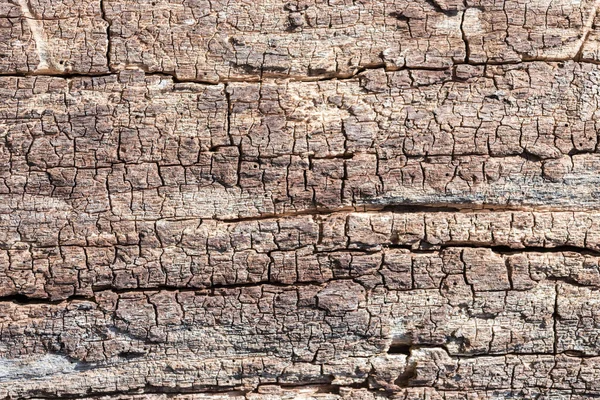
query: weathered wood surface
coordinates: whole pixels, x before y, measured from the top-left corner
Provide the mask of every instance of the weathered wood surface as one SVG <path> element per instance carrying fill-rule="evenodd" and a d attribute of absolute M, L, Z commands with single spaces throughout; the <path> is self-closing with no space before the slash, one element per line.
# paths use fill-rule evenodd
<path fill-rule="evenodd" d="M 451 0 L 337 1 L 0 0 L 0 398 L 80 398 L 136 400 L 249 399 L 557 399 L 582 400 L 600 396 L 600 39 L 599 1 L 538 0 L 534 1 Z"/>

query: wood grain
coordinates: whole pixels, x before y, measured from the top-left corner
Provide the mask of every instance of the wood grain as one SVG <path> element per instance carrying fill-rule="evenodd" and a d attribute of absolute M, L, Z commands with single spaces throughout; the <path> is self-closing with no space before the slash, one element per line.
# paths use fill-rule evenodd
<path fill-rule="evenodd" d="M 600 209 L 600 86 L 598 1 L 385 0 L 245 1 L 199 0 L 0 0 L 0 253 L 0 397 L 10 399 L 119 399 L 123 400 L 270 399 L 371 400 L 396 399 L 588 399 L 600 396 Z"/>

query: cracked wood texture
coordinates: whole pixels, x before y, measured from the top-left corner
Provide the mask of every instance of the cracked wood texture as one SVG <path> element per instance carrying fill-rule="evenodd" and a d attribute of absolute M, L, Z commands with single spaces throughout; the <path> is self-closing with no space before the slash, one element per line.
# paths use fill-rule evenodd
<path fill-rule="evenodd" d="M 513 399 L 582 400 L 600 396 L 600 0 L 297 0 L 0 0 L 0 399 L 233 400 L 313 399 L 318 400 L 438 400 Z"/>

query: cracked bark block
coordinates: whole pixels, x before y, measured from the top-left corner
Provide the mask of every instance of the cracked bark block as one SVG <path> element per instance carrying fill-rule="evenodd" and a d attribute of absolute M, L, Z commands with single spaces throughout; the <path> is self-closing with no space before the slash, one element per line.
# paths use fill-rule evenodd
<path fill-rule="evenodd" d="M 443 350 L 435 349 L 422 349 L 415 353 L 415 357 L 423 361 L 419 366 L 418 361 L 414 378 L 415 383 L 421 385 L 429 385 L 444 390 L 448 389 L 460 391 L 473 389 L 483 391 L 487 390 L 496 392 L 496 396 L 507 396 L 512 392 L 516 398 L 525 398 L 536 393 L 532 386 L 540 388 L 551 382 L 554 386 L 552 393 L 577 399 L 579 395 L 594 395 L 597 391 L 596 385 L 586 380 L 597 376 L 597 358 L 588 358 L 584 359 L 562 355 L 546 355 L 518 356 L 512 355 L 497 357 L 486 356 L 470 358 L 451 358 Z M 579 374 L 586 375 L 585 379 L 578 380 L 572 376 Z"/>
<path fill-rule="evenodd" d="M 161 0 L 157 1 L 105 1 L 106 17 L 110 21 L 111 47 L 110 55 L 111 67 L 117 70 L 137 66 L 146 71 L 169 73 L 180 79 L 212 82 L 269 76 L 283 76 L 301 79 L 350 75 L 365 67 L 384 65 L 390 68 L 413 67 L 446 68 L 459 61 L 463 61 L 466 53 L 461 31 L 461 15 L 457 13 L 438 13 L 429 1 L 396 1 L 391 3 L 336 1 L 296 2 L 278 1 L 249 3 L 217 1 L 179 2 Z"/>
<path fill-rule="evenodd" d="M 599 60 L 600 52 L 600 37 L 597 31 L 597 27 L 600 25 L 600 21 L 597 13 L 593 21 L 592 25 L 587 38 L 584 43 L 581 52 L 580 58 L 587 62 L 596 62 Z"/>
<path fill-rule="evenodd" d="M 469 55 L 468 60 L 473 63 L 494 63 L 517 62 L 532 60 L 567 60 L 574 59 L 585 53 L 590 41 L 585 40 L 593 33 L 593 22 L 597 12 L 598 2 L 594 0 L 588 0 L 573 2 L 558 2 L 543 0 L 523 2 L 509 0 L 500 2 L 485 0 L 467 0 L 462 27 Z"/>
<path fill-rule="evenodd" d="M 233 83 L 228 88 L 232 101 L 232 136 L 241 146 L 245 155 L 315 154 L 314 158 L 350 157 L 356 153 L 376 154 L 386 170 L 389 163 L 402 165 L 405 157 L 484 155 L 498 157 L 521 155 L 544 159 L 557 159 L 574 151 L 595 152 L 597 138 L 594 133 L 593 108 L 586 109 L 577 104 L 583 94 L 579 88 L 595 86 L 596 67 L 582 64 L 530 63 L 525 65 L 490 66 L 465 80 L 453 78 L 449 72 L 414 70 L 384 73 L 381 69 L 367 71 L 359 75 L 358 80 L 330 81 L 315 83 L 296 82 L 263 84 L 259 92 L 253 91 L 251 83 Z M 269 138 L 269 129 L 277 129 L 287 136 L 277 141 Z M 573 107 L 578 108 L 582 113 L 573 113 Z M 541 77 L 554 76 L 550 81 Z"/>
<path fill-rule="evenodd" d="M 558 341 L 557 344 L 558 349 L 562 350 L 567 349 L 577 354 L 588 355 L 598 355 L 597 345 L 598 341 L 598 337 L 595 331 L 596 321 L 595 323 L 596 314 L 598 307 L 595 292 L 592 287 L 588 287 L 585 285 L 572 285 L 562 284 L 557 289 L 557 307 L 556 328 Z"/>
<path fill-rule="evenodd" d="M 338 242 L 350 249 L 325 250 L 321 268 L 333 267 L 332 276 L 321 283 L 291 279 L 283 287 L 260 282 L 228 288 L 213 284 L 203 291 L 189 286 L 179 290 L 95 290 L 90 300 L 75 299 L 55 304 L 2 302 L 0 326 L 5 333 L 0 348 L 1 358 L 11 361 L 3 394 L 26 397 L 31 390 L 50 396 L 58 395 L 52 380 L 60 372 L 63 393 L 79 394 L 86 386 L 101 394 L 117 386 L 121 392 L 149 386 L 176 390 L 255 390 L 275 383 L 330 385 L 366 384 L 374 390 L 381 388 L 400 394 L 407 390 L 402 385 L 426 386 L 462 392 L 493 389 L 504 393 L 527 388 L 534 377 L 538 388 L 570 390 L 567 383 L 560 383 L 580 367 L 595 375 L 595 359 L 579 358 L 578 354 L 596 355 L 598 347 L 590 333 L 589 313 L 594 311 L 586 292 L 594 288 L 570 275 L 597 266 L 598 259 L 571 249 L 542 252 L 537 249 L 565 245 L 552 237 L 552 229 L 582 237 L 574 228 L 573 217 L 589 218 L 589 213 L 528 213 L 513 213 L 345 213 L 348 229 L 365 239 L 358 243 L 352 236 Z M 207 226 L 214 238 L 196 239 L 192 243 L 212 243 L 221 254 L 230 246 L 252 246 L 284 252 L 309 243 L 332 243 L 325 238 L 331 227 L 318 228 L 310 215 L 273 223 L 268 220 L 228 223 L 230 228 Z M 470 237 L 455 237 L 461 244 L 475 247 L 445 247 L 440 250 L 411 252 L 411 234 L 433 232 L 426 238 L 440 245 L 440 226 L 446 225 L 446 243 L 452 243 L 452 232 L 468 232 Z M 181 235 L 167 228 L 161 239 L 167 244 L 185 243 L 189 227 Z M 43 369 L 44 375 L 32 390 L 27 373 Z M 103 365 L 103 381 L 94 372 L 97 364 Z M 247 241 L 235 232 L 253 232 Z M 351 367 L 343 367 L 349 356 L 357 363 Z M 339 217 L 334 215 L 323 222 L 335 224 Z M 227 230 L 235 233 L 230 237 L 217 238 Z M 298 234 L 294 227 L 305 227 L 306 235 Z M 406 355 L 391 353 L 407 347 Z M 519 376 L 518 380 L 509 382 L 506 376 Z M 586 394 L 596 389 L 580 386 Z M 520 251 L 523 241 L 531 246 Z"/>
<path fill-rule="evenodd" d="M 31 390 L 48 396 L 84 394 L 87 386 L 99 393 L 113 390 L 128 391 L 147 386 L 169 388 L 176 391 L 192 390 L 249 390 L 267 384 L 284 383 L 337 384 L 364 383 L 375 389 L 382 387 L 401 392 L 398 383 L 406 379 L 410 385 L 459 390 L 518 389 L 527 387 L 535 376 L 537 388 L 569 388 L 572 372 L 559 380 L 560 372 L 585 368 L 588 374 L 597 374 L 595 359 L 573 357 L 569 352 L 577 349 L 553 352 L 555 334 L 563 344 L 577 339 L 581 333 L 554 328 L 552 321 L 556 296 L 563 294 L 562 285 L 546 279 L 530 290 L 478 290 L 476 285 L 469 286 L 464 272 L 454 272 L 456 265 L 427 261 L 429 270 L 425 276 L 417 274 L 422 262 L 413 263 L 415 284 L 424 289 L 394 290 L 381 285 L 367 292 L 363 283 L 337 279 L 329 283 L 285 286 L 255 285 L 238 288 L 219 288 L 206 291 L 97 291 L 93 301 L 79 300 L 54 304 L 27 304 L 4 302 L 1 307 L 3 339 L 0 348 L 1 358 L 9 360 L 10 372 L 0 384 L 0 392 L 13 396 L 26 396 Z M 411 346 L 408 355 L 381 355 L 400 343 Z M 44 370 L 32 390 L 25 371 Z M 435 275 L 448 274 L 440 283 L 435 282 L 428 288 L 427 278 Z M 61 392 L 57 392 L 53 380 L 61 373 Z M 355 363 L 350 369 L 341 366 L 348 357 Z M 103 376 L 95 374 L 96 365 L 103 365 Z M 462 280 L 464 289 L 452 284 Z"/>
<path fill-rule="evenodd" d="M 110 53 L 112 67 L 116 69 L 138 66 L 147 71 L 167 72 L 181 79 L 213 82 L 277 75 L 303 80 L 323 76 L 345 76 L 365 67 L 376 65 L 388 68 L 445 68 L 458 63 L 494 63 L 536 60 L 566 60 L 590 53 L 586 38 L 593 35 L 593 23 L 598 4 L 592 0 L 564 4 L 548 1 L 519 2 L 515 1 L 498 2 L 483 0 L 464 1 L 396 1 L 389 3 L 365 2 L 259 2 L 255 4 L 212 2 L 176 3 L 167 1 L 139 2 L 107 1 L 106 13 L 114 43 Z"/>
<path fill-rule="evenodd" d="M 3 283 L 2 294 L 59 300 L 75 296 L 92 296 L 95 290 L 106 288 L 120 290 L 148 288 L 204 288 L 265 283 L 284 284 L 326 282 L 336 279 L 352 278 L 369 287 L 383 284 L 392 289 L 436 288 L 440 286 L 440 262 L 448 263 L 441 271 L 463 274 L 473 287 L 483 291 L 530 288 L 543 279 L 555 279 L 598 287 L 600 277 L 597 271 L 598 257 L 585 251 L 597 251 L 598 214 L 562 212 L 548 213 L 508 212 L 500 213 L 353 213 L 337 213 L 324 217 L 302 216 L 266 219 L 258 221 L 221 222 L 210 220 L 107 221 L 90 218 L 77 221 L 74 214 L 66 212 L 43 224 L 37 216 L 0 218 L 0 224 L 5 232 L 4 245 L 0 252 L 0 278 Z M 420 256 L 410 250 L 434 252 L 429 255 Z M 433 276 L 430 267 L 431 262 L 438 270 Z M 416 276 L 425 281 L 418 284 Z M 524 247 L 528 252 L 518 253 Z"/>
<path fill-rule="evenodd" d="M 109 24 L 102 18 L 101 1 L 88 0 L 77 2 L 72 1 L 24 0 L 3 0 L 0 4 L 0 74 L 25 74 L 29 73 L 44 74 L 96 74 L 108 72 L 107 56 L 108 44 L 107 28 Z"/>
<path fill-rule="evenodd" d="M 492 66 L 485 75 L 462 82 L 441 71 L 367 72 L 355 79 L 341 81 L 268 83 L 233 83 L 226 86 L 173 82 L 170 78 L 134 72 L 91 78 L 73 78 L 68 85 L 62 78 L 2 78 L 2 88 L 9 101 L 1 111 L 6 138 L 0 149 L 6 155 L 0 185 L 6 203 L 11 196 L 23 194 L 55 198 L 68 203 L 77 212 L 107 214 L 126 218 L 242 218 L 279 213 L 404 204 L 468 204 L 509 206 L 595 207 L 598 160 L 594 108 L 597 67 L 583 64 L 530 63 L 525 66 Z M 552 80 L 537 78 L 550 72 Z M 374 88 L 385 84 L 385 94 Z M 462 100 L 471 93 L 472 103 Z M 363 85 L 376 91 L 365 93 Z"/>
<path fill-rule="evenodd" d="M 598 214 L 579 212 L 532 213 L 528 212 L 481 213 L 336 213 L 325 217 L 301 216 L 254 221 L 222 222 L 201 219 L 144 221 L 107 221 L 96 218 L 77 218 L 73 213 L 65 212 L 42 224 L 41 218 L 26 213 L 0 218 L 5 237 L 0 252 L 0 274 L 3 296 L 22 295 L 34 298 L 64 299 L 73 296 L 93 296 L 95 289 L 110 288 L 118 290 L 149 288 L 205 288 L 270 282 L 282 284 L 325 282 L 350 277 L 371 288 L 382 283 L 393 289 L 439 288 L 442 271 L 435 272 L 436 280 L 432 280 L 429 264 L 449 263 L 444 272 L 460 272 L 478 290 L 530 289 L 541 280 L 549 278 L 597 287 L 600 280 L 597 270 L 598 258 L 585 250 L 598 251 L 597 238 Z M 445 251 L 441 257 L 436 253 L 420 256 L 412 251 Z M 430 283 L 414 283 L 417 275 Z M 451 259 L 452 250 L 460 255 L 460 260 Z M 527 253 L 517 253 L 521 249 L 529 249 Z M 460 246 L 475 246 L 471 249 Z"/>

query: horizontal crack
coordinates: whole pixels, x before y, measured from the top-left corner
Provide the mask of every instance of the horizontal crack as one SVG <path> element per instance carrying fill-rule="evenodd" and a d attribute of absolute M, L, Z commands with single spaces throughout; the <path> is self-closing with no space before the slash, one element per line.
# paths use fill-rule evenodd
<path fill-rule="evenodd" d="M 434 349 L 442 350 L 447 353 L 449 357 L 457 359 L 471 359 L 495 357 L 502 358 L 509 356 L 523 357 L 542 356 L 556 357 L 557 356 L 565 356 L 584 359 L 591 358 L 600 358 L 600 355 L 593 355 L 585 354 L 584 352 L 575 350 L 567 350 L 556 352 L 483 352 L 475 354 L 456 353 L 450 352 L 447 346 L 443 344 L 405 344 L 401 341 L 396 343 L 393 341 L 386 354 L 403 354 L 409 357 L 414 357 L 413 351 L 418 350 Z"/>
<path fill-rule="evenodd" d="M 256 216 L 233 218 L 199 218 L 199 220 L 214 220 L 227 223 L 233 223 L 285 218 L 308 215 L 317 216 L 328 215 L 338 213 L 364 213 L 387 212 L 400 214 L 421 213 L 470 213 L 493 212 L 565 212 L 580 211 L 580 208 L 553 208 L 550 206 L 537 206 L 533 207 L 525 206 L 505 206 L 488 204 L 456 203 L 419 204 L 400 202 L 395 204 L 392 202 L 386 203 L 385 199 L 379 203 L 373 202 L 344 207 L 334 208 L 323 208 L 317 207 L 293 212 L 271 213 L 266 213 Z M 164 218 L 164 220 L 179 220 L 176 218 Z M 185 218 L 189 220 L 192 218 Z"/>
<path fill-rule="evenodd" d="M 307 76 L 292 75 L 280 73 L 264 73 L 257 76 L 220 78 L 217 82 L 199 79 L 186 79 L 178 78 L 174 72 L 164 71 L 149 71 L 140 66 L 136 68 L 106 69 L 111 72 L 101 73 L 66 72 L 62 73 L 34 72 L 7 72 L 0 73 L 0 77 L 27 77 L 46 76 L 67 79 L 81 77 L 105 77 L 129 71 L 141 71 L 147 76 L 158 76 L 172 79 L 174 83 L 194 83 L 214 86 L 229 83 L 259 83 L 271 80 L 288 80 L 298 82 L 316 82 L 332 80 L 347 80 L 356 78 L 362 73 L 369 70 L 377 70 L 381 69 L 387 72 L 405 71 L 448 71 L 461 65 L 474 66 L 494 66 L 528 64 L 541 62 L 556 63 L 572 61 L 578 64 L 587 64 L 600 65 L 600 61 L 588 59 L 560 58 L 532 58 L 519 61 L 456 62 L 447 67 L 392 67 L 379 64 L 372 66 L 357 67 L 354 72 L 345 74 L 341 73 L 335 73 L 323 75 Z"/>

